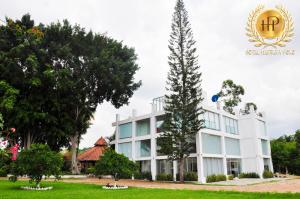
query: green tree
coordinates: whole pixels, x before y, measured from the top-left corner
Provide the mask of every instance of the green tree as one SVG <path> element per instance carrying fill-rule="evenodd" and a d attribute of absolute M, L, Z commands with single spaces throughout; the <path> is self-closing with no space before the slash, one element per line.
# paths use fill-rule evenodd
<path fill-rule="evenodd" d="M 171 27 L 172 31 L 170 36 L 169 45 L 170 54 L 168 58 L 170 69 L 167 82 L 167 93 L 165 96 L 165 105 L 164 107 L 166 114 L 165 120 L 163 126 L 163 134 L 159 142 L 160 148 L 159 153 L 167 154 L 169 159 L 178 161 L 179 165 L 179 171 L 180 181 L 184 182 L 184 161 L 194 149 L 196 135 L 201 128 L 203 128 L 203 121 L 199 119 L 200 114 L 203 112 L 200 104 L 202 100 L 201 77 L 197 60 L 195 44 L 190 24 L 188 20 L 188 15 L 182 0 L 178 0 L 176 4 Z"/>
<path fill-rule="evenodd" d="M 13 173 L 16 177 L 26 175 L 30 178 L 30 182 L 34 182 L 36 187 L 39 187 L 43 176 L 49 177 L 50 175 L 54 175 L 58 180 L 61 170 L 63 164 L 63 160 L 60 154 L 55 152 L 51 151 L 48 145 L 38 144 L 32 144 L 30 148 L 20 152 L 12 170 Z"/>
<path fill-rule="evenodd" d="M 81 135 L 85 133 L 89 126 L 94 113 L 98 105 L 102 103 L 104 100 L 109 101 L 117 108 L 128 103 L 129 98 L 132 96 L 134 91 L 141 85 L 141 82 L 134 82 L 134 75 L 138 68 L 136 61 L 136 56 L 133 49 L 103 35 L 87 32 L 82 28 L 77 25 L 72 26 L 65 20 L 62 25 L 61 23 L 52 24 L 46 28 L 45 39 L 45 43 L 49 45 L 49 55 L 53 61 L 52 67 L 53 75 L 57 81 L 55 87 L 57 87 L 56 93 L 58 102 L 56 107 L 57 113 L 62 116 L 68 137 L 71 144 L 72 158 L 72 173 L 79 173 L 77 165 L 77 150 Z"/>
<path fill-rule="evenodd" d="M 228 80 L 223 81 L 222 87 L 220 92 L 218 94 L 223 100 L 224 101 L 224 105 L 223 109 L 228 112 L 232 114 L 234 114 L 233 108 L 237 106 L 241 100 L 241 95 L 244 95 L 244 88 L 240 85 L 235 84 L 232 80 L 228 79 Z"/>
<path fill-rule="evenodd" d="M 103 156 L 101 156 L 100 160 L 97 161 L 95 167 L 95 174 L 98 175 L 109 175 L 116 176 L 120 178 L 129 178 L 135 173 L 138 171 L 138 165 L 135 163 L 131 161 L 125 156 L 123 154 L 119 154 L 114 151 L 115 150 L 109 149 L 107 150 L 106 150 Z"/>
<path fill-rule="evenodd" d="M 249 114 L 250 112 L 250 107 L 253 106 L 254 108 L 255 113 L 257 110 L 257 105 L 256 104 L 252 102 L 247 102 L 249 103 L 246 103 L 243 111 L 244 113 Z"/>

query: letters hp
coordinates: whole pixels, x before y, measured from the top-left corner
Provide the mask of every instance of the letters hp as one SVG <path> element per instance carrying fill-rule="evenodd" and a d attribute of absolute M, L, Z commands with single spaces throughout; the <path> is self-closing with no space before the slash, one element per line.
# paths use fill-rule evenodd
<path fill-rule="evenodd" d="M 261 26 L 262 24 L 262 31 L 266 30 L 265 29 L 265 25 L 267 27 L 267 31 L 270 31 L 270 27 L 271 27 L 271 31 L 274 31 L 275 27 L 275 25 L 279 24 L 279 18 L 275 16 L 271 16 L 267 17 L 267 22 L 266 24 L 263 18 L 262 22 Z"/>

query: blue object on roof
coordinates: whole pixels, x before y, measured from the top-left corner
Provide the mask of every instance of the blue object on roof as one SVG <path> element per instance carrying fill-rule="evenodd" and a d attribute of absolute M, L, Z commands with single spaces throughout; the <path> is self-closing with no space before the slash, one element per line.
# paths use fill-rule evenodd
<path fill-rule="evenodd" d="M 213 103 L 214 102 L 217 102 L 219 98 L 219 96 L 217 95 L 213 95 L 211 99 Z"/>

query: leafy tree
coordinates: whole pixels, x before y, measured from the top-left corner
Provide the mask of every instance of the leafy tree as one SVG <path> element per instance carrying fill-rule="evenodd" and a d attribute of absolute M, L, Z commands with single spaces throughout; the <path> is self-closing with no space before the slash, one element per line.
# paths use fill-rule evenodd
<path fill-rule="evenodd" d="M 20 93 L 16 96 L 15 105 L 13 109 L 3 111 L 4 118 L 8 118 L 5 121 L 5 126 L 17 126 L 18 128 L 17 135 L 20 139 L 23 147 L 28 147 L 34 140 L 38 140 L 43 138 L 42 134 L 44 131 L 42 124 L 47 120 L 47 112 L 44 106 L 50 99 L 44 96 L 49 92 L 48 85 L 43 83 L 43 74 L 47 65 L 44 60 L 44 56 L 46 51 L 41 45 L 43 37 L 42 26 L 35 26 L 29 15 L 24 15 L 21 20 L 14 21 L 10 19 L 6 19 L 6 25 L 0 26 L 0 79 L 12 88 L 17 90 L 9 89 L 16 94 L 16 90 Z"/>
<path fill-rule="evenodd" d="M 95 169 L 95 174 L 98 175 L 108 175 L 117 176 L 120 178 L 130 178 L 138 169 L 138 165 L 135 163 L 131 161 L 125 156 L 123 154 L 119 154 L 114 151 L 115 150 L 109 149 L 107 150 L 106 150 L 103 156 L 96 162 Z"/>
<path fill-rule="evenodd" d="M 252 102 L 247 102 L 249 103 L 246 103 L 243 111 L 244 113 L 249 114 L 250 112 L 250 107 L 253 106 L 254 108 L 255 113 L 257 110 L 257 105 L 256 104 Z"/>
<path fill-rule="evenodd" d="M 38 144 L 32 144 L 30 148 L 20 152 L 12 170 L 14 175 L 17 176 L 27 175 L 30 179 L 30 183 L 35 181 L 35 187 L 39 187 L 43 176 L 47 176 L 54 175 L 58 180 L 61 170 L 63 164 L 63 160 L 60 154 L 55 152 L 51 151 L 48 145 Z"/>
<path fill-rule="evenodd" d="M 160 153 L 167 154 L 169 159 L 178 161 L 179 166 L 180 182 L 184 181 L 184 161 L 194 149 L 195 142 L 195 137 L 198 132 L 203 126 L 203 121 L 199 119 L 200 114 L 203 112 L 200 104 L 202 100 L 201 77 L 197 60 L 195 44 L 190 24 L 188 20 L 188 15 L 182 0 L 178 0 L 176 4 L 171 27 L 172 31 L 170 36 L 169 45 L 170 54 L 168 58 L 170 69 L 167 82 L 167 95 L 165 95 L 165 108 L 166 115 L 163 127 L 163 134 L 158 144 L 161 146 Z"/>
<path fill-rule="evenodd" d="M 220 92 L 218 94 L 224 101 L 224 105 L 223 109 L 228 112 L 232 114 L 234 114 L 233 108 L 237 106 L 241 100 L 241 95 L 244 95 L 244 88 L 240 85 L 235 84 L 232 80 L 228 79 L 228 80 L 223 81 L 222 87 Z"/>
<path fill-rule="evenodd" d="M 133 92 L 142 84 L 139 82 L 134 82 L 134 75 L 138 68 L 135 62 L 136 56 L 133 49 L 103 35 L 87 32 L 82 28 L 77 25 L 72 26 L 65 20 L 62 25 L 61 23 L 52 24 L 46 28 L 45 41 L 49 46 L 49 55 L 53 61 L 51 73 L 57 81 L 55 87 L 57 87 L 56 93 L 58 102 L 55 110 L 63 119 L 68 137 L 71 144 L 72 158 L 72 173 L 79 173 L 77 165 L 77 151 L 80 138 L 86 131 L 90 125 L 91 120 L 98 104 L 101 104 L 104 100 L 109 101 L 117 108 L 128 103 L 129 98 L 133 95 Z"/>
<path fill-rule="evenodd" d="M 0 149 L 0 177 L 6 177 L 8 173 L 10 167 L 9 166 L 11 162 L 10 156 L 9 155 L 7 151 L 5 150 Z"/>

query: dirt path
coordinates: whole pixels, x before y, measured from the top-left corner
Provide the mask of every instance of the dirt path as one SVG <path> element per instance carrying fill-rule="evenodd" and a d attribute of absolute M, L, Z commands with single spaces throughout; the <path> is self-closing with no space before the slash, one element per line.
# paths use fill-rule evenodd
<path fill-rule="evenodd" d="M 121 180 L 116 183 L 119 185 L 125 185 L 133 187 L 152 188 L 175 189 L 179 189 L 202 190 L 226 190 L 231 191 L 254 192 L 278 192 L 282 193 L 287 192 L 291 192 L 293 193 L 300 192 L 300 179 L 288 179 L 275 182 L 268 182 L 261 184 L 250 185 L 236 186 L 226 186 L 208 185 L 186 184 L 174 183 L 156 182 L 152 182 L 136 180 Z M 63 179 L 64 182 L 80 183 L 95 184 L 104 185 L 108 183 L 114 184 L 114 181 L 110 179 L 105 179 L 90 178 L 86 179 L 74 179 L 76 180 L 68 179 Z"/>

